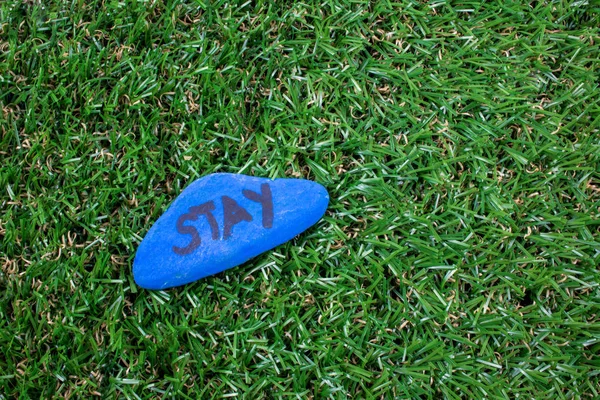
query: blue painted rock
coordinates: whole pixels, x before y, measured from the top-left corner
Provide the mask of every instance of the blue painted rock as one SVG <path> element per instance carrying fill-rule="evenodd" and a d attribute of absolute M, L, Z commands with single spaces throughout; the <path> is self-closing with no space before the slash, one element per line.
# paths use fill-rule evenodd
<path fill-rule="evenodd" d="M 217 173 L 200 178 L 188 186 L 151 228 L 139 246 L 133 264 L 134 279 L 139 286 L 149 289 L 162 289 L 182 285 L 236 266 L 291 239 L 313 225 L 323 216 L 329 201 L 328 193 L 324 187 L 314 182 L 300 179 L 267 179 L 227 173 Z"/>

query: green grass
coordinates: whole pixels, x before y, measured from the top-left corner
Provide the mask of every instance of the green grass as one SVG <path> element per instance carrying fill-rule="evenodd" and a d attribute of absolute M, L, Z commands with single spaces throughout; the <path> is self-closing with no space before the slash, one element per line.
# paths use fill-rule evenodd
<path fill-rule="evenodd" d="M 0 398 L 92 397 L 157 398 L 267 397 L 272 398 L 599 398 L 600 388 L 600 9 L 595 1 L 497 2 L 446 2 L 310 0 L 299 3 L 256 1 L 44 1 L 4 0 L 0 10 Z M 224 273 L 163 293 L 146 291 L 133 284 L 131 265 L 137 247 L 149 227 L 192 180 L 217 171 L 268 177 L 305 177 L 327 186 L 332 200 L 327 214 L 315 227 L 288 243 Z"/>

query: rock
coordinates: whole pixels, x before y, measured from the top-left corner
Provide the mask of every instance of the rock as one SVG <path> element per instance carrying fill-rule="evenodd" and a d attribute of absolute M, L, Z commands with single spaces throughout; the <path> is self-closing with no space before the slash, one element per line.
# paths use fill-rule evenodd
<path fill-rule="evenodd" d="M 324 187 L 312 181 L 297 179 L 268 179 L 235 174 L 217 173 L 200 178 L 188 186 L 150 229 L 138 248 L 133 265 L 134 279 L 139 286 L 148 289 L 162 289 L 182 285 L 236 266 L 291 239 L 313 225 L 323 216 L 329 201 L 328 193 Z"/>

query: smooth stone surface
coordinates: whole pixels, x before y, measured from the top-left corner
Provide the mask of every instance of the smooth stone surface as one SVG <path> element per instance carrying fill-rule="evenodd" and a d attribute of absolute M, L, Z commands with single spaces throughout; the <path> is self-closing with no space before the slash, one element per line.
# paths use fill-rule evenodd
<path fill-rule="evenodd" d="M 317 222 L 324 214 L 329 202 L 329 195 L 324 187 L 314 182 L 300 179 L 268 179 L 236 174 L 219 173 L 206 176 L 195 181 L 187 187 L 150 229 L 137 250 L 133 265 L 134 279 L 139 286 L 148 289 L 162 289 L 182 285 L 236 266 L 293 238 Z"/>

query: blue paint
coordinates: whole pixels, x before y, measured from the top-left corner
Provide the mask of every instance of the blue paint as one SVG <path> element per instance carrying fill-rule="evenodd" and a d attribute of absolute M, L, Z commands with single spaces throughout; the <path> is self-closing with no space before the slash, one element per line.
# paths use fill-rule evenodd
<path fill-rule="evenodd" d="M 260 254 L 290 240 L 316 223 L 324 214 L 329 201 L 328 193 L 324 187 L 312 181 L 297 179 L 267 179 L 235 174 L 219 173 L 200 178 L 188 186 L 151 228 L 137 250 L 133 265 L 134 279 L 139 286 L 148 289 L 163 289 L 189 283 L 239 265 Z"/>

